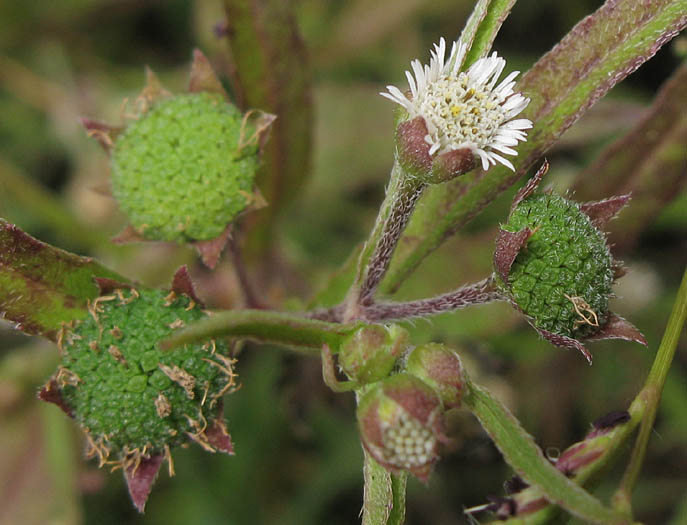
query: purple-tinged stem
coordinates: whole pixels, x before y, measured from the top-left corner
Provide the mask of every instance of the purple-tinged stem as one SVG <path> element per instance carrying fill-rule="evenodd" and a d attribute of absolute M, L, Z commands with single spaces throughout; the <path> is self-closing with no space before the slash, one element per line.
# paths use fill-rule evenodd
<path fill-rule="evenodd" d="M 394 250 L 402 232 L 405 228 L 418 200 L 422 193 L 424 185 L 419 185 L 413 181 L 404 181 L 392 206 L 391 212 L 384 225 L 381 236 L 374 252 L 368 263 L 366 278 L 361 289 L 360 298 L 362 305 L 369 302 L 386 272 Z"/>
<path fill-rule="evenodd" d="M 343 316 L 344 322 L 360 318 L 360 313 L 363 306 L 371 304 L 376 290 L 385 275 L 399 239 L 405 228 L 416 205 L 426 186 L 423 182 L 408 176 L 397 161 L 392 170 L 390 182 L 385 197 L 374 226 L 360 256 L 357 277 L 348 295 Z"/>
<path fill-rule="evenodd" d="M 227 243 L 228 249 L 231 255 L 233 265 L 243 296 L 247 308 L 256 309 L 266 309 L 265 304 L 258 298 L 247 274 L 237 239 L 231 237 Z"/>
<path fill-rule="evenodd" d="M 453 311 L 473 305 L 482 304 L 505 299 L 494 287 L 492 278 L 488 277 L 476 283 L 462 287 L 454 291 L 436 297 L 401 303 L 376 303 L 363 308 L 362 317 L 368 321 L 376 321 L 399 320 L 418 317 L 423 317 Z"/>

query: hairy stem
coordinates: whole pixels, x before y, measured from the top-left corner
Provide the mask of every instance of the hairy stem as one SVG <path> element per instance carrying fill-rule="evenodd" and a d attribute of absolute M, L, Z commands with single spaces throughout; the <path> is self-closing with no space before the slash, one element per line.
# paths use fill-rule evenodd
<path fill-rule="evenodd" d="M 643 404 L 645 413 L 640 428 L 639 434 L 633 450 L 630 461 L 619 486 L 613 498 L 613 504 L 619 510 L 629 513 L 631 505 L 631 494 L 638 478 L 646 452 L 648 441 L 652 431 L 664 384 L 673 359 L 679 338 L 684 328 L 687 312 L 687 271 L 686 269 L 663 337 L 653 364 L 644 387 L 637 397 L 634 404 L 639 403 Z"/>
<path fill-rule="evenodd" d="M 362 513 L 362 525 L 403 525 L 405 518 L 407 472 L 401 472 L 393 475 L 380 465 L 365 450 L 364 463 L 364 497 Z"/>
<path fill-rule="evenodd" d="M 375 303 L 363 308 L 363 318 L 367 321 L 375 322 L 393 320 L 399 320 L 417 317 L 423 317 L 461 309 L 473 305 L 482 304 L 503 299 L 502 295 L 493 287 L 493 281 L 490 277 L 473 284 L 462 287 L 456 290 L 436 297 L 401 303 Z"/>
<path fill-rule="evenodd" d="M 376 221 L 359 259 L 357 277 L 349 293 L 344 314 L 344 320 L 348 321 L 359 317 L 359 307 L 371 303 L 375 291 L 385 275 L 395 248 L 401 235 L 407 224 L 418 200 L 425 188 L 425 184 L 407 176 L 398 162 L 395 162 L 391 174 L 390 182 Z"/>
<path fill-rule="evenodd" d="M 160 348 L 169 349 L 192 342 L 225 336 L 253 340 L 265 343 L 273 343 L 305 350 L 319 356 L 323 344 L 327 344 L 334 354 L 338 351 L 341 341 L 360 326 L 356 324 L 338 324 L 305 318 L 291 314 L 264 310 L 231 310 L 219 312 L 204 320 L 197 322 L 174 335 L 160 342 Z"/>

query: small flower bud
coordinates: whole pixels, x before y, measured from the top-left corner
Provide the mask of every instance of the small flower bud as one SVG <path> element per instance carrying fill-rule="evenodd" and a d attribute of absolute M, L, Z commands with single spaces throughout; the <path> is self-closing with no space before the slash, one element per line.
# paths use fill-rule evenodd
<path fill-rule="evenodd" d="M 339 364 L 350 379 L 362 384 L 374 382 L 388 376 L 405 346 L 408 336 L 407 330 L 395 325 L 387 326 L 375 325 L 363 327 L 347 338 L 342 345 L 339 355 Z"/>
<path fill-rule="evenodd" d="M 406 365 L 407 372 L 421 379 L 435 390 L 439 395 L 446 409 L 454 408 L 460 406 L 461 399 L 465 388 L 465 374 L 459 357 L 457 353 L 441 344 L 435 343 L 429 343 L 415 348 L 408 357 Z"/>
<path fill-rule="evenodd" d="M 392 471 L 407 470 L 423 481 L 427 481 L 433 465 L 438 459 L 438 443 L 445 440 L 443 429 L 443 418 L 444 410 L 440 399 L 432 388 L 418 378 L 406 373 L 402 373 L 387 378 L 377 384 L 363 396 L 359 403 L 357 415 L 362 442 L 366 449 L 379 464 Z"/>
<path fill-rule="evenodd" d="M 615 411 L 595 421 L 593 430 L 588 433 L 583 440 L 567 448 L 559 457 L 556 462 L 557 469 L 569 476 L 578 476 L 584 469 L 592 468 L 595 462 L 601 461 L 602 456 L 607 454 L 613 443 L 614 436 L 630 419 L 630 414 L 626 411 Z"/>

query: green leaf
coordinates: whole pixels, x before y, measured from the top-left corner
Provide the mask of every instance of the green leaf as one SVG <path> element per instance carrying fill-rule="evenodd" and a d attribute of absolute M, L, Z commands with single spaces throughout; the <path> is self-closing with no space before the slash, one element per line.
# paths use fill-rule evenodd
<path fill-rule="evenodd" d="M 469 47 L 462 68 L 466 69 L 474 62 L 488 53 L 498 32 L 511 10 L 516 0 L 479 0 L 476 4 L 459 39 Z"/>
<path fill-rule="evenodd" d="M 322 344 L 328 344 L 333 353 L 337 352 L 341 341 L 356 330 L 361 324 L 339 324 L 304 318 L 292 314 L 262 310 L 229 310 L 215 313 L 210 317 L 189 326 L 161 343 L 161 347 L 167 349 L 188 343 L 216 337 L 226 336 L 250 339 L 265 343 L 274 343 L 307 350 L 314 351 L 319 355 Z"/>
<path fill-rule="evenodd" d="M 533 99 L 522 116 L 535 122 L 527 141 L 519 146 L 518 156 L 512 160 L 517 170 L 513 172 L 502 166 L 495 166 L 485 173 L 480 169 L 448 183 L 431 187 L 425 194 L 401 241 L 382 288 L 383 292 L 392 293 L 429 253 L 474 217 L 501 193 L 517 181 L 588 108 L 614 86 L 656 53 L 658 49 L 687 25 L 687 0 L 655 0 L 639 8 L 635 0 L 609 0 L 598 10 L 578 23 L 562 41 L 543 57 L 522 77 L 517 89 Z"/>
<path fill-rule="evenodd" d="M 463 400 L 464 404 L 478 419 L 506 460 L 522 478 L 532 486 L 540 490 L 547 500 L 560 506 L 572 514 L 590 523 L 611 525 L 627 523 L 626 516 L 603 505 L 600 501 L 570 480 L 547 460 L 532 438 L 522 427 L 512 414 L 485 389 L 469 382 L 467 394 Z"/>
<path fill-rule="evenodd" d="M 40 335 L 55 340 L 62 323 L 87 316 L 87 301 L 98 296 L 100 292 L 93 278 L 100 277 L 126 282 L 123 278 L 91 258 L 79 256 L 42 243 L 4 220 L 0 218 L 0 316 L 17 323 L 17 328 L 29 334 Z"/>
<path fill-rule="evenodd" d="M 607 147 L 600 155 L 578 178 L 572 188 L 578 200 L 589 200 L 600 199 L 616 193 L 632 193 L 632 203 L 617 219 L 610 223 L 612 244 L 621 250 L 629 245 L 672 199 L 676 197 L 684 186 L 685 167 L 687 163 L 687 90 L 687 64 L 683 63 L 663 86 L 651 106 L 637 125 L 625 135 Z"/>

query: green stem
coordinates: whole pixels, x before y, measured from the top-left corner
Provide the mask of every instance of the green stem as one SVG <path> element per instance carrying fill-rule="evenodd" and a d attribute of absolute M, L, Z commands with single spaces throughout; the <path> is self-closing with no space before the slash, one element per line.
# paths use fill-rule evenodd
<path fill-rule="evenodd" d="M 80 510 L 80 500 L 77 489 L 77 483 L 76 462 L 73 456 L 73 443 L 71 437 L 71 423 L 59 410 L 42 402 L 39 408 L 43 425 L 43 440 L 47 473 L 51 480 L 51 485 L 56 492 L 53 496 L 54 507 L 51 513 L 55 523 L 67 525 L 77 525 L 83 521 Z"/>
<path fill-rule="evenodd" d="M 392 499 L 393 505 L 387 523 L 389 525 L 401 525 L 405 522 L 406 500 L 406 487 L 408 474 L 404 471 L 396 475 L 394 474 L 391 475 L 392 494 Z"/>
<path fill-rule="evenodd" d="M 362 525 L 403 525 L 405 517 L 405 497 L 407 473 L 392 474 L 381 466 L 365 451 L 364 468 L 364 499 L 362 515 Z"/>
<path fill-rule="evenodd" d="M 333 353 L 337 352 L 342 340 L 360 326 L 356 324 L 339 324 L 304 318 L 293 314 L 262 310 L 231 310 L 214 313 L 211 317 L 194 324 L 161 342 L 159 347 L 166 349 L 201 340 L 225 336 L 250 339 L 265 343 L 273 343 L 307 350 L 315 355 L 319 355 L 323 344 L 327 344 Z"/>
<path fill-rule="evenodd" d="M 467 383 L 467 394 L 463 400 L 464 404 L 478 419 L 506 460 L 523 479 L 540 490 L 546 499 L 589 523 L 606 524 L 622 524 L 627 523 L 624 515 L 606 507 L 596 498 L 567 478 L 548 461 L 532 438 L 509 411 L 485 389 L 473 383 Z"/>
<path fill-rule="evenodd" d="M 348 320 L 358 318 L 358 307 L 370 301 L 387 270 L 394 251 L 400 237 L 424 188 L 424 184 L 407 175 L 399 163 L 395 161 L 391 173 L 390 180 L 383 203 L 380 208 L 376 221 L 360 255 L 356 277 L 347 297 L 344 315 L 344 320 Z"/>
<path fill-rule="evenodd" d="M 643 404 L 645 413 L 630 461 L 619 486 L 613 498 L 614 507 L 629 514 L 631 506 L 631 494 L 639 475 L 646 452 L 649 438 L 651 434 L 662 392 L 665 381 L 674 356 L 679 338 L 684 327 L 687 314 L 687 269 L 683 277 L 668 323 L 656 356 L 644 387 L 637 397 L 634 404 L 639 403 Z"/>

